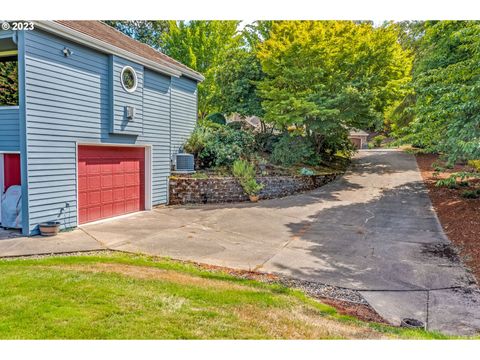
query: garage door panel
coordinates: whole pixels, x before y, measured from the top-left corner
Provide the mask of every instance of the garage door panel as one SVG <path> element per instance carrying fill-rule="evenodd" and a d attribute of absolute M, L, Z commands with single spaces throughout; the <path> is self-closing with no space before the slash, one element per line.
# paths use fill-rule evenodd
<path fill-rule="evenodd" d="M 79 146 L 78 155 L 79 160 L 78 169 L 79 203 L 79 222 L 84 223 L 137 211 L 144 210 L 145 188 L 145 148 L 86 146 Z"/>
<path fill-rule="evenodd" d="M 77 169 L 78 169 L 78 174 L 79 178 L 85 176 L 87 174 L 87 170 L 86 163 L 85 161 L 79 161 Z"/>
<path fill-rule="evenodd" d="M 78 181 L 78 185 L 79 189 L 85 189 L 87 185 L 87 177 L 85 176 L 79 176 Z"/>
<path fill-rule="evenodd" d="M 101 203 L 101 192 L 99 191 L 89 191 L 87 194 L 87 206 L 96 205 L 102 204 Z"/>
<path fill-rule="evenodd" d="M 104 161 L 101 165 L 101 169 L 100 169 L 102 174 L 112 174 L 113 168 L 113 164 L 108 162 L 108 160 L 104 160 Z"/>
<path fill-rule="evenodd" d="M 114 202 L 113 206 L 113 210 L 114 214 L 118 215 L 126 213 L 125 212 L 125 205 L 124 201 L 120 201 L 122 202 Z"/>
<path fill-rule="evenodd" d="M 113 174 L 123 174 L 124 170 L 124 168 L 123 163 L 119 162 L 116 162 L 112 164 L 113 172 Z"/>
<path fill-rule="evenodd" d="M 360 149 L 361 147 L 361 139 L 357 138 L 351 138 L 351 142 L 352 142 L 355 148 Z"/>
<path fill-rule="evenodd" d="M 110 217 L 115 216 L 115 214 L 113 210 L 113 203 L 109 203 L 111 204 L 104 204 L 102 207 L 102 214 L 101 214 L 103 218 L 107 218 Z"/>
<path fill-rule="evenodd" d="M 138 188 L 138 187 L 135 186 L 125 187 L 125 199 L 129 199 L 127 200 L 134 199 L 139 199 L 140 197 L 140 192 Z"/>
<path fill-rule="evenodd" d="M 86 221 L 92 221 L 95 219 L 100 219 L 101 217 L 101 207 L 99 206 L 93 206 L 95 207 L 90 207 L 87 209 L 88 215 L 87 214 L 88 220 Z"/>
<path fill-rule="evenodd" d="M 111 189 L 113 186 L 113 175 L 110 174 L 106 175 L 105 174 L 101 176 L 101 185 L 102 189 Z"/>
<path fill-rule="evenodd" d="M 130 173 L 126 173 L 125 176 L 125 186 L 128 187 L 132 185 L 137 185 L 136 178 L 138 175 L 139 174 Z"/>
<path fill-rule="evenodd" d="M 90 160 L 89 162 L 88 160 L 87 171 L 87 175 L 96 175 L 100 174 L 101 166 L 101 164 L 97 161 L 99 160 Z"/>
<path fill-rule="evenodd" d="M 126 211 L 128 212 L 135 211 L 135 210 L 138 206 L 138 200 L 127 200 L 125 203 L 126 207 Z"/>
<path fill-rule="evenodd" d="M 100 175 L 95 175 L 89 174 L 91 175 L 87 175 L 86 180 L 87 178 L 87 189 L 92 191 L 100 188 L 100 183 L 101 179 Z"/>
<path fill-rule="evenodd" d="M 114 190 L 108 189 L 101 192 L 101 203 L 105 205 L 108 205 L 113 202 L 113 191 Z"/>
<path fill-rule="evenodd" d="M 86 208 L 82 208 L 84 209 L 80 209 L 78 210 L 79 218 L 80 219 L 87 219 L 88 217 L 88 213 Z"/>
<path fill-rule="evenodd" d="M 125 184 L 124 177 L 124 173 L 120 174 L 113 175 L 113 186 L 116 187 L 123 187 Z"/>
<path fill-rule="evenodd" d="M 80 204 L 86 204 L 87 200 L 87 194 L 86 192 L 82 192 L 78 194 L 78 199 Z"/>
<path fill-rule="evenodd" d="M 121 189 L 114 189 L 113 192 L 113 200 L 116 201 L 124 201 L 125 197 L 125 189 L 123 188 L 119 188 Z"/>

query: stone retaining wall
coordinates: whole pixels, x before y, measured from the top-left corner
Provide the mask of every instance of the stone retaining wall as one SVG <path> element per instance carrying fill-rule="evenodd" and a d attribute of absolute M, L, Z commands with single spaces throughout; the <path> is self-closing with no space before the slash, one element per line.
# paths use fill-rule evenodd
<path fill-rule="evenodd" d="M 242 187 L 234 177 L 215 177 L 204 179 L 198 179 L 190 177 L 181 177 L 173 176 L 170 179 L 169 194 L 169 205 L 239 202 L 249 200 L 248 196 L 244 194 Z M 274 176 L 258 177 L 257 181 L 265 186 L 260 193 L 260 199 L 268 199 L 282 197 L 317 188 L 335 179 L 340 174 L 331 174 L 327 175 L 301 176 Z"/>

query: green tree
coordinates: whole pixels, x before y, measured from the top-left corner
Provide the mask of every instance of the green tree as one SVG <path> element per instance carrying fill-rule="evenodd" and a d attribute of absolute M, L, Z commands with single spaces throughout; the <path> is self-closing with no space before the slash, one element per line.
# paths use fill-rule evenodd
<path fill-rule="evenodd" d="M 104 22 L 127 35 L 156 49 L 162 49 L 162 35 L 169 30 L 169 22 L 164 20 L 146 21 L 141 21 L 110 20 Z"/>
<path fill-rule="evenodd" d="M 17 61 L 0 61 L 0 106 L 18 105 L 18 70 Z"/>
<path fill-rule="evenodd" d="M 273 23 L 269 38 L 260 45 L 258 54 L 266 76 L 259 86 L 265 112 L 265 119 L 281 129 L 293 127 L 300 133 L 311 138 L 318 152 L 343 147 L 349 128 L 354 127 L 362 128 L 375 126 L 383 123 L 383 111 L 395 101 L 404 97 L 404 86 L 409 82 L 412 59 L 411 54 L 403 49 L 398 42 L 398 29 L 390 24 L 377 28 L 368 22 L 336 21 L 280 21 Z"/>
<path fill-rule="evenodd" d="M 407 20 L 409 21 L 401 21 L 394 24 L 399 30 L 399 35 L 398 39 L 401 45 L 406 49 L 413 51 L 414 53 L 418 52 L 420 45 L 422 39 L 425 34 L 425 26 L 426 22 L 417 20 L 413 21 Z"/>
<path fill-rule="evenodd" d="M 467 159 L 480 159 L 480 21 L 440 21 L 427 23 L 425 35 L 420 45 L 419 56 L 414 72 L 414 84 L 416 95 L 415 118 L 404 130 L 406 134 L 403 140 L 424 146 L 427 150 L 446 153 L 451 163 L 460 158 Z"/>
<path fill-rule="evenodd" d="M 389 131 L 392 136 L 397 136 L 403 132 L 406 126 L 412 122 L 415 117 L 415 111 L 416 95 L 413 87 L 413 83 L 410 83 L 406 88 L 405 86 L 406 94 L 404 98 L 398 100 L 389 106 L 385 112 L 385 130 Z M 399 21 L 392 25 L 397 27 L 399 32 L 398 40 L 404 49 L 411 52 L 414 57 L 414 63 L 413 67 L 415 67 L 415 63 L 420 57 L 420 47 L 423 37 L 425 34 L 425 21 Z"/>
<path fill-rule="evenodd" d="M 162 36 L 162 50 L 168 55 L 204 75 L 206 79 L 199 85 L 198 94 L 199 101 L 198 106 L 199 118 L 204 119 L 208 114 L 219 111 L 218 104 L 219 89 L 216 81 L 216 77 L 219 68 L 224 62 L 228 53 L 241 46 L 241 38 L 237 28 L 240 21 L 169 21 L 169 30 Z"/>
<path fill-rule="evenodd" d="M 257 20 L 252 23 L 245 26 L 242 32 L 242 35 L 245 46 L 249 49 L 255 51 L 259 45 L 265 41 L 270 37 L 270 33 L 274 22 L 269 20 L 268 21 L 264 20 Z"/>
<path fill-rule="evenodd" d="M 219 68 L 217 73 L 216 82 L 219 88 L 218 105 L 221 111 L 226 114 L 238 113 L 243 116 L 254 116 L 263 117 L 263 111 L 260 98 L 257 89 L 257 83 L 263 79 L 264 75 L 259 61 L 254 52 L 244 49 L 240 49 L 228 53 L 223 64 Z"/>

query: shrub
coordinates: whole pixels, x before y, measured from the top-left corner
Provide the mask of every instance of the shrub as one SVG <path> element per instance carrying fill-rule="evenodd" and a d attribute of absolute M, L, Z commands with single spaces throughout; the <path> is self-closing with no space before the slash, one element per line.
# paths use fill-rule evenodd
<path fill-rule="evenodd" d="M 247 180 L 241 183 L 241 184 L 245 193 L 248 195 L 257 195 L 263 189 L 263 185 L 258 183 L 255 179 L 249 179 Z"/>
<path fill-rule="evenodd" d="M 300 169 L 299 173 L 304 176 L 312 176 L 316 173 L 310 169 L 304 167 Z"/>
<path fill-rule="evenodd" d="M 263 185 L 258 183 L 255 178 L 255 171 L 254 166 L 247 161 L 239 159 L 233 163 L 232 171 L 234 175 L 237 179 L 242 187 L 244 191 L 247 195 L 255 195 L 259 193 L 263 187 Z"/>
<path fill-rule="evenodd" d="M 307 163 L 317 158 L 313 146 L 307 138 L 300 136 L 292 136 L 285 133 L 274 146 L 271 158 L 272 162 L 284 166 L 292 166 L 301 163 Z"/>
<path fill-rule="evenodd" d="M 206 117 L 207 120 L 220 125 L 226 125 L 226 120 L 223 114 L 219 113 L 212 113 Z"/>
<path fill-rule="evenodd" d="M 196 158 L 205 147 L 208 139 L 209 134 L 209 130 L 206 128 L 197 126 L 194 130 L 191 135 L 187 140 L 184 145 L 184 149 L 185 151 L 194 155 Z"/>
<path fill-rule="evenodd" d="M 470 184 L 466 180 L 471 177 L 472 178 L 480 178 L 480 174 L 475 173 L 463 172 L 455 172 L 457 173 L 452 173 L 448 178 L 442 179 L 437 181 L 436 184 L 437 187 L 447 187 L 452 189 L 456 189 L 460 186 L 467 186 Z"/>
<path fill-rule="evenodd" d="M 249 161 L 239 159 L 234 162 L 232 168 L 232 172 L 234 176 L 238 179 L 244 179 L 255 178 L 255 174 L 256 175 L 254 166 L 248 162 Z"/>
<path fill-rule="evenodd" d="M 248 157 L 254 143 L 254 138 L 252 134 L 248 132 L 235 130 L 227 127 L 223 127 L 218 129 L 211 129 L 209 137 L 207 135 L 205 146 L 199 155 L 204 167 L 212 167 L 231 166 L 233 162 L 241 157 Z"/>
<path fill-rule="evenodd" d="M 480 172 L 480 160 L 469 160 L 468 163 L 468 165 L 472 167 L 478 171 Z"/>
<path fill-rule="evenodd" d="M 477 190 L 466 190 L 461 193 L 461 196 L 465 198 L 474 199 L 480 198 L 480 189 L 475 189 Z"/>
<path fill-rule="evenodd" d="M 372 140 L 373 143 L 375 147 L 380 147 L 382 143 L 386 138 L 386 136 L 382 135 L 376 135 Z"/>
<path fill-rule="evenodd" d="M 273 151 L 275 146 L 278 142 L 280 138 L 279 136 L 271 133 L 261 132 L 256 134 L 255 135 L 255 149 L 260 152 L 265 153 L 269 153 L 270 155 Z"/>
<path fill-rule="evenodd" d="M 238 121 L 234 121 L 229 123 L 228 122 L 227 126 L 232 129 L 237 130 L 242 130 L 243 126 L 242 122 Z"/>

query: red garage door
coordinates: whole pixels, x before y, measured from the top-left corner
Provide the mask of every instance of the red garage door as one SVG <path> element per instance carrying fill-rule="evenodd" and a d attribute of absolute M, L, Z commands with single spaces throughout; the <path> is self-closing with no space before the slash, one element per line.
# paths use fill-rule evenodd
<path fill-rule="evenodd" d="M 78 151 L 78 186 L 79 220 L 80 224 L 138 211 L 145 209 L 145 152 L 144 148 L 129 147 L 79 146 Z"/>

